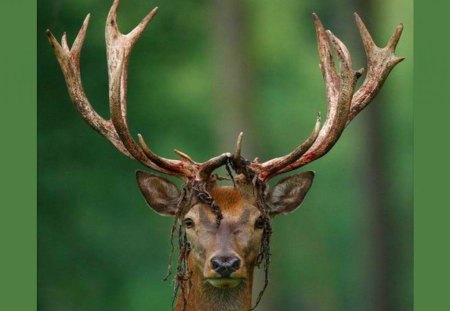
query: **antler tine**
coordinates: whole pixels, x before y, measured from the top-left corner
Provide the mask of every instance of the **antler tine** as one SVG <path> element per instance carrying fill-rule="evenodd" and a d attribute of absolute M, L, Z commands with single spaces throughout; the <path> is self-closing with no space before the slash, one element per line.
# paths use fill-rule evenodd
<path fill-rule="evenodd" d="M 112 82 L 112 75 L 119 63 L 123 61 L 123 76 L 121 80 L 121 109 L 124 116 L 126 119 L 126 111 L 127 85 L 128 63 L 132 49 L 140 37 L 147 26 L 156 14 L 158 10 L 158 6 L 150 11 L 134 29 L 127 34 L 122 34 L 118 28 L 117 17 L 117 12 L 120 0 L 114 0 L 113 4 L 111 7 L 106 20 L 105 35 L 107 50 L 108 71 L 110 92 L 111 92 Z"/>
<path fill-rule="evenodd" d="M 80 65 L 79 61 L 81 51 L 89 24 L 90 14 L 88 14 L 85 19 L 79 32 L 70 50 L 67 43 L 66 35 L 64 34 L 62 39 L 61 46 L 50 30 L 47 30 L 47 35 L 63 74 L 71 100 L 85 121 L 95 130 L 106 138 L 123 154 L 133 159 L 133 157 L 124 146 L 117 133 L 111 121 L 103 118 L 94 110 L 85 93 L 82 84 L 80 74 Z"/>
<path fill-rule="evenodd" d="M 246 171 L 247 161 L 243 158 L 241 154 L 242 150 L 243 136 L 243 132 L 240 132 L 237 139 L 236 144 L 236 148 L 232 156 L 232 161 L 234 170 L 239 174 L 241 173 L 245 173 Z"/>
<path fill-rule="evenodd" d="M 146 156 L 154 163 L 160 167 L 168 171 L 175 172 L 180 172 L 184 173 L 179 175 L 188 176 L 193 174 L 191 167 L 197 164 L 187 155 L 175 149 L 175 153 L 181 157 L 182 161 L 174 160 L 169 159 L 161 157 L 156 154 L 149 148 L 141 134 L 138 134 L 139 143 Z M 183 166 L 183 161 L 186 161 L 187 167 Z"/>
<path fill-rule="evenodd" d="M 357 13 L 354 13 L 355 19 L 364 45 L 368 66 L 367 75 L 362 85 L 353 97 L 350 112 L 347 123 L 348 123 L 361 111 L 367 106 L 378 93 L 392 69 L 399 63 L 404 60 L 404 57 L 395 56 L 395 50 L 403 30 L 403 25 L 399 24 L 385 47 L 381 48 L 376 45 L 373 40 L 365 25 Z"/>
<path fill-rule="evenodd" d="M 240 132 L 238 136 L 236 144 L 236 148 L 235 152 L 233 156 L 235 160 L 237 160 L 241 158 L 242 145 L 243 139 L 243 132 Z"/>
<path fill-rule="evenodd" d="M 328 43 L 328 36 L 322 23 L 317 14 L 313 13 L 313 20 L 316 31 L 316 34 L 318 49 L 320 63 L 319 66 L 321 70 L 325 85 L 327 96 L 327 108 L 331 107 L 330 106 L 330 101 L 336 100 L 338 96 L 339 78 L 336 72 L 335 68 L 335 64 L 332 55 L 330 47 Z"/>
<path fill-rule="evenodd" d="M 368 69 L 366 78 L 359 90 L 354 94 L 356 81 L 362 74 L 363 70 L 353 71 L 350 55 L 345 45 L 329 31 L 326 31 L 328 38 L 336 52 L 341 64 L 341 69 L 338 79 L 335 73 L 328 43 L 325 39 L 323 26 L 317 16 L 313 15 L 317 33 L 320 64 L 326 85 L 328 106 L 327 118 L 316 140 L 308 150 L 298 159 L 294 162 L 268 174 L 264 171 L 260 174 L 265 180 L 275 175 L 292 170 L 305 165 L 325 155 L 333 146 L 349 123 L 377 94 L 392 69 L 405 58 L 396 56 L 394 52 L 402 32 L 403 24 L 398 25 L 386 47 L 382 48 L 377 47 L 366 27 L 359 16 L 355 13 L 356 22 L 359 29 L 367 57 Z M 339 91 L 335 93 L 338 85 Z"/>
<path fill-rule="evenodd" d="M 232 154 L 230 153 L 224 153 L 211 159 L 199 165 L 199 171 L 197 177 L 198 178 L 203 181 L 207 180 L 213 171 L 218 168 L 224 165 L 225 165 L 228 160 L 228 159 L 232 158 Z"/>
<path fill-rule="evenodd" d="M 126 119 L 127 100 L 127 87 L 128 67 L 129 57 L 133 47 L 137 40 L 129 35 L 125 35 L 120 32 L 117 21 L 117 11 L 119 4 L 119 0 L 114 0 L 107 17 L 105 28 L 105 38 L 107 50 L 108 75 L 109 77 L 109 95 L 111 98 L 113 80 L 113 76 L 119 66 L 122 66 L 122 72 L 120 77 L 120 108 L 124 119 Z M 145 27 L 141 28 L 142 33 Z M 149 23 L 147 22 L 145 26 Z"/>

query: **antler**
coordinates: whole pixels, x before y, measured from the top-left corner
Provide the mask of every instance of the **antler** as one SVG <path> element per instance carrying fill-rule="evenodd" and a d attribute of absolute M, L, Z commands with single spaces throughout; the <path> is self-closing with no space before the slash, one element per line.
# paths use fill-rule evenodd
<path fill-rule="evenodd" d="M 151 10 L 129 34 L 122 34 L 117 25 L 117 11 L 120 0 L 114 0 L 106 21 L 105 36 L 106 40 L 109 83 L 109 96 L 111 119 L 107 120 L 103 118 L 94 110 L 85 94 L 80 77 L 80 55 L 86 34 L 90 15 L 88 14 L 71 48 L 69 48 L 65 32 L 60 44 L 48 29 L 48 36 L 64 76 L 70 97 L 84 120 L 93 128 L 105 137 L 122 153 L 159 172 L 187 179 L 207 179 L 214 170 L 231 160 L 239 167 L 247 164 L 240 155 L 242 134 L 239 135 L 236 152 L 232 155 L 226 152 L 203 163 L 197 163 L 184 153 L 177 150 L 175 152 L 181 160 L 166 159 L 155 154 L 146 144 L 142 135 L 138 134 L 139 145 L 131 136 L 127 123 L 127 88 L 128 62 L 133 47 L 156 13 L 158 8 Z M 303 166 L 325 155 L 337 141 L 345 128 L 358 113 L 366 107 L 379 91 L 390 72 L 404 58 L 396 56 L 394 52 L 402 32 L 402 24 L 398 25 L 386 47 L 381 48 L 376 45 L 360 17 L 355 13 L 356 22 L 361 35 L 367 57 L 368 69 L 365 80 L 360 88 L 355 92 L 356 80 L 362 75 L 363 70 L 353 71 L 351 55 L 346 46 L 329 30 L 325 30 L 317 15 L 313 14 L 317 37 L 321 71 L 325 82 L 327 97 L 327 117 L 321 128 L 319 114 L 313 131 L 306 141 L 286 155 L 261 163 L 256 159 L 248 165 L 263 182 L 274 176 Z M 335 51 L 341 65 L 339 73 L 336 71 L 331 48 Z"/>
<path fill-rule="evenodd" d="M 320 118 L 318 118 L 313 132 L 309 138 L 288 155 L 270 160 L 263 163 L 254 160 L 249 166 L 258 174 L 260 179 L 265 181 L 281 173 L 293 170 L 309 163 L 325 155 L 335 144 L 345 128 L 358 113 L 366 107 L 377 94 L 392 69 L 405 58 L 394 55 L 395 50 L 403 29 L 403 24 L 398 25 L 386 47 L 381 48 L 376 46 L 369 32 L 359 16 L 355 13 L 355 19 L 361 35 L 367 58 L 368 69 L 366 77 L 360 88 L 355 92 L 356 80 L 363 74 L 363 68 L 355 72 L 352 68 L 352 60 L 347 48 L 330 30 L 326 31 L 317 15 L 313 13 L 313 18 L 316 30 L 321 71 L 325 82 L 327 97 L 327 117 L 320 131 Z M 336 53 L 340 63 L 340 73 L 336 72 L 330 44 Z"/>
<path fill-rule="evenodd" d="M 138 134 L 140 145 L 136 143 L 129 131 L 127 123 L 127 82 L 129 58 L 133 47 L 140 37 L 146 27 L 157 13 L 157 7 L 150 11 L 134 29 L 127 34 L 121 34 L 117 24 L 117 11 L 120 0 L 114 0 L 106 21 L 105 34 L 107 53 L 109 84 L 109 97 L 111 120 L 105 120 L 95 111 L 89 102 L 83 88 L 80 73 L 80 55 L 89 22 L 90 15 L 88 14 L 71 48 L 67 44 L 66 34 L 64 33 L 60 44 L 48 29 L 47 33 L 64 76 L 70 97 L 84 120 L 93 128 L 105 137 L 122 153 L 159 172 L 187 179 L 207 179 L 214 169 L 225 164 L 226 160 L 231 157 L 231 153 L 225 153 L 202 163 L 195 162 L 187 155 L 175 149 L 176 154 L 180 156 L 181 160 L 166 159 L 157 155 L 147 146 L 142 135 Z"/>

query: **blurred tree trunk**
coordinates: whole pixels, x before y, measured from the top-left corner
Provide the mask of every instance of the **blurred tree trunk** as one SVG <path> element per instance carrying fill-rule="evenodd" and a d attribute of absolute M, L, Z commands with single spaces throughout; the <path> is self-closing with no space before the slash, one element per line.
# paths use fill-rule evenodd
<path fill-rule="evenodd" d="M 245 1 L 233 0 L 224 1 L 214 0 L 213 16 L 214 64 L 215 68 L 213 85 L 214 93 L 214 115 L 216 136 L 219 141 L 218 145 L 221 150 L 231 151 L 235 144 L 238 133 L 242 131 L 245 133 L 244 147 L 245 155 L 253 156 L 255 152 L 255 136 L 253 117 L 253 88 L 252 81 L 253 67 L 249 57 L 248 36 L 246 21 L 247 16 L 246 12 Z"/>
<path fill-rule="evenodd" d="M 389 95 L 382 91 L 370 105 L 368 113 L 362 113 L 364 139 L 365 145 L 365 156 L 362 160 L 364 168 L 363 172 L 360 176 L 361 182 L 365 189 L 363 196 L 366 202 L 368 233 L 368 255 L 369 263 L 367 272 L 371 281 L 369 288 L 369 302 L 367 306 L 373 311 L 392 311 L 397 310 L 393 293 L 396 277 L 393 269 L 396 250 L 390 245 L 390 241 L 396 238 L 392 225 L 392 202 L 395 198 L 390 195 L 387 170 L 389 161 L 384 140 L 386 136 L 387 129 L 384 116 L 385 112 L 384 105 L 388 99 Z M 380 31 L 375 26 L 383 21 L 377 19 L 377 2 L 373 0 L 354 0 L 356 8 L 361 8 L 360 12 L 367 12 L 362 17 L 371 34 L 375 37 L 375 42 L 379 45 L 384 45 L 386 40 L 380 42 L 377 35 Z M 361 61 L 367 69 L 365 56 Z M 356 35 L 355 42 L 360 41 L 359 34 Z"/>
<path fill-rule="evenodd" d="M 383 134 L 386 130 L 380 122 L 383 118 L 383 110 L 374 107 L 370 112 L 366 118 L 365 130 L 366 142 L 365 174 L 361 176 L 366 186 L 366 194 L 368 211 L 367 215 L 370 235 L 369 239 L 371 266 L 369 266 L 372 283 L 371 295 L 370 300 L 374 311 L 387 311 L 396 310 L 392 287 L 395 283 L 395 275 L 392 270 L 393 260 L 395 256 L 395 249 L 391 248 L 389 244 L 389 239 L 395 239 L 395 233 L 392 229 L 391 224 L 390 202 L 393 198 L 389 196 L 389 190 L 387 186 L 386 162 L 385 149 L 383 143 Z M 377 99 L 380 105 L 385 99 L 384 96 Z"/>
<path fill-rule="evenodd" d="M 217 144 L 220 150 L 233 151 L 238 133 L 244 131 L 243 156 L 251 158 L 256 154 L 257 138 L 254 119 L 254 97 L 253 76 L 254 68 L 249 55 L 249 35 L 246 23 L 248 17 L 245 1 L 237 0 L 214 0 L 213 19 L 214 65 L 215 72 L 213 84 L 214 94 L 214 128 L 218 142 Z M 253 296 L 254 302 L 257 297 L 264 281 L 263 274 L 257 269 L 255 273 Z M 259 311 L 273 310 L 270 305 L 269 289 L 258 307 Z"/>

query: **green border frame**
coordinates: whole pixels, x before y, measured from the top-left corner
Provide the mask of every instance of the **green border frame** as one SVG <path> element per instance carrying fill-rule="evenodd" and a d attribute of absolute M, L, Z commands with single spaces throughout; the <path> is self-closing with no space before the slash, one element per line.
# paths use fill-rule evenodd
<path fill-rule="evenodd" d="M 2 72 L 0 76 L 2 115 L 0 126 L 2 148 L 0 166 L 2 178 L 0 209 L 0 287 L 0 310 L 36 310 L 36 128 L 36 1 L 9 1 L 0 5 L 3 42 L 1 49 Z M 446 1 L 415 1 L 415 44 L 414 95 L 415 99 L 414 128 L 415 178 L 414 182 L 415 204 L 415 228 L 414 307 L 415 311 L 449 310 L 448 288 L 450 255 L 448 244 L 450 212 L 445 196 L 448 183 L 448 169 L 445 165 L 450 157 L 449 151 L 440 147 L 448 142 L 447 130 L 450 107 L 445 91 L 448 87 L 450 63 L 449 50 L 450 45 L 449 24 L 450 3 Z"/>
<path fill-rule="evenodd" d="M 2 43 L 0 48 L 1 70 L 0 80 L 1 96 L 0 132 L 1 152 L 0 171 L 2 182 L 0 196 L 0 310 L 36 310 L 36 249 L 36 165 L 36 38 L 36 1 L 3 1 L 0 7 L 1 16 L 0 21 L 0 28 L 2 32 Z"/>
<path fill-rule="evenodd" d="M 448 296 L 450 273 L 449 228 L 450 212 L 447 194 L 449 182 L 448 178 L 449 174 L 448 163 L 450 156 L 448 148 L 442 148 L 449 143 L 448 130 L 450 108 L 447 92 L 449 87 L 450 77 L 450 48 L 449 21 L 450 3 L 446 1 L 415 1 L 415 14 L 414 23 L 415 27 L 414 48 L 415 55 L 414 74 L 414 201 L 414 304 L 416 311 L 437 310 L 450 310 L 450 300 Z"/>

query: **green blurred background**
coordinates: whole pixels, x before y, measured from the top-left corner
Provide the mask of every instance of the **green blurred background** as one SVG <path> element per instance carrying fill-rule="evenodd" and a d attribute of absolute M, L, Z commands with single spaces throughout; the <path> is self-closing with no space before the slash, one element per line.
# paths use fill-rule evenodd
<path fill-rule="evenodd" d="M 352 13 L 358 11 L 379 45 L 385 44 L 399 22 L 404 22 L 405 30 L 396 53 L 408 58 L 394 69 L 377 99 L 353 121 L 331 153 L 307 167 L 316 171 L 315 183 L 301 209 L 288 216 L 280 216 L 273 221 L 272 258 L 270 284 L 258 311 L 284 310 L 365 310 L 369 311 L 412 310 L 412 127 L 413 9 L 411 0 L 276 1 L 272 0 L 161 1 L 123 0 L 119 12 L 119 24 L 123 32 L 130 31 L 151 8 L 159 5 L 160 11 L 137 45 L 131 58 L 129 74 L 129 123 L 133 133 L 142 132 L 158 154 L 173 158 L 172 148 L 183 150 L 199 162 L 232 148 L 238 131 L 245 130 L 244 156 L 263 160 L 286 153 L 306 138 L 312 129 L 317 111 L 326 112 L 324 86 L 320 72 L 311 13 L 317 12 L 326 26 L 346 43 L 354 58 L 355 68 L 365 67 L 365 58 Z M 104 23 L 112 1 L 76 0 L 39 0 L 38 5 L 38 101 L 38 309 L 47 311 L 84 310 L 170 310 L 172 295 L 171 282 L 162 282 L 167 265 L 171 219 L 158 216 L 147 208 L 135 184 L 134 171 L 142 167 L 122 155 L 83 122 L 69 100 L 63 78 L 45 35 L 45 29 L 50 28 L 58 38 L 66 30 L 71 43 L 86 14 L 92 12 L 91 21 L 81 59 L 83 83 L 90 101 L 103 116 L 108 116 Z M 257 275 L 257 290 L 262 283 Z"/>

